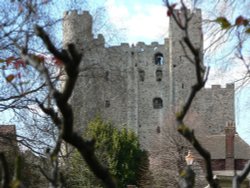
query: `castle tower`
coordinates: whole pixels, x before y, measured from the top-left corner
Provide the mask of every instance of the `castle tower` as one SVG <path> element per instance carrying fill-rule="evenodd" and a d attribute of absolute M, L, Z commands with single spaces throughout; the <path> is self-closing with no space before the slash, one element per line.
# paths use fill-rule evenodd
<path fill-rule="evenodd" d="M 169 68 L 169 62 L 168 55 L 169 57 L 168 46 L 168 39 L 166 39 L 164 44 L 162 45 L 155 42 L 151 43 L 151 45 L 147 45 L 141 42 L 139 43 L 131 49 L 134 54 L 133 57 L 133 64 L 134 73 L 135 77 L 133 85 L 136 86 L 136 92 L 133 96 L 137 98 L 137 102 L 135 107 L 137 115 L 137 123 L 131 125 L 136 125 L 138 134 L 143 147 L 148 149 L 154 145 L 155 145 L 162 132 L 163 127 L 166 123 L 166 118 L 167 114 L 170 109 L 169 100 Z M 132 95 L 127 99 L 130 100 Z"/>
<path fill-rule="evenodd" d="M 170 62 L 169 66 L 171 77 L 171 101 L 174 106 L 176 105 L 178 106 L 180 102 L 182 103 L 185 99 L 191 87 L 196 81 L 196 75 L 194 66 L 187 57 L 188 55 L 192 59 L 194 58 L 189 49 L 186 45 L 183 40 L 184 35 L 184 31 L 179 28 L 172 16 L 170 17 L 169 34 L 169 50 L 170 50 L 169 54 Z M 192 43 L 193 43 L 196 48 L 203 50 L 202 24 L 201 9 L 196 9 L 191 13 L 188 9 L 187 19 L 191 19 L 188 22 L 188 34 Z M 187 21 L 185 17 L 185 13 L 180 10 L 175 10 L 175 13 L 181 24 L 183 24 Z M 203 59 L 203 57 L 200 58 Z"/>
<path fill-rule="evenodd" d="M 94 38 L 92 32 L 93 19 L 92 18 L 88 11 L 79 12 L 75 10 L 64 13 L 63 22 L 63 45 L 65 48 L 68 44 L 72 43 L 76 46 L 77 50 L 83 53 L 82 61 L 80 65 L 79 76 L 74 93 L 73 93 L 71 102 L 74 108 L 75 119 L 76 129 L 82 130 L 86 126 L 87 122 L 93 119 L 97 115 L 101 114 L 100 110 L 104 105 L 103 98 L 104 92 L 102 88 L 103 82 L 105 76 L 105 72 L 101 63 L 104 55 L 105 55 L 104 40 L 103 36 L 99 34 L 97 39 Z"/>
<path fill-rule="evenodd" d="M 88 46 L 89 42 L 93 40 L 92 27 L 92 17 L 87 10 L 82 13 L 78 13 L 76 10 L 74 10 L 70 12 L 65 12 L 63 19 L 63 46 L 65 46 L 70 43 L 72 43 L 76 45 L 76 47 L 82 49 L 83 46 Z"/>

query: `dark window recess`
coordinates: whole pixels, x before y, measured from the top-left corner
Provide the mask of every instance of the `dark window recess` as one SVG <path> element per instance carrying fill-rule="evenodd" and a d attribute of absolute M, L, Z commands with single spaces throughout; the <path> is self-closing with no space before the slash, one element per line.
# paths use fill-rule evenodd
<path fill-rule="evenodd" d="M 105 74 L 105 80 L 108 81 L 109 81 L 109 75 L 110 77 L 109 72 L 110 71 L 106 71 Z"/>
<path fill-rule="evenodd" d="M 110 107 L 110 101 L 108 100 L 105 101 L 105 106 L 106 108 Z"/>
<path fill-rule="evenodd" d="M 175 68 L 176 66 L 174 63 L 173 67 Z"/>
<path fill-rule="evenodd" d="M 154 59 L 156 65 L 163 65 L 164 64 L 164 60 L 163 55 L 162 53 L 156 53 Z"/>
<path fill-rule="evenodd" d="M 139 79 L 140 81 L 144 81 L 145 77 L 145 71 L 141 70 L 137 71 L 139 72 Z"/>
<path fill-rule="evenodd" d="M 154 98 L 153 101 L 153 105 L 154 109 L 161 109 L 163 107 L 163 103 L 162 99 L 157 97 L 158 98 Z"/>
<path fill-rule="evenodd" d="M 161 131 L 159 126 L 157 126 L 156 132 L 159 134 Z"/>
<path fill-rule="evenodd" d="M 184 84 L 182 82 L 182 89 L 184 89 Z"/>
<path fill-rule="evenodd" d="M 163 77 L 162 71 L 163 70 L 156 70 L 156 81 L 162 81 L 162 75 Z"/>

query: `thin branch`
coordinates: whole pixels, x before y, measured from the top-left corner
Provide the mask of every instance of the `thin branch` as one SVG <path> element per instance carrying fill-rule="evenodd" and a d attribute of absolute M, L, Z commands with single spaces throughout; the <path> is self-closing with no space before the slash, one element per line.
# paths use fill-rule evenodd
<path fill-rule="evenodd" d="M 42 85 L 36 88 L 25 92 L 19 95 L 14 95 L 10 97 L 4 98 L 5 97 L 0 98 L 0 101 L 7 101 L 15 99 L 19 99 L 28 95 L 32 93 L 34 93 L 38 91 L 46 85 L 44 84 L 42 84 Z"/>
<path fill-rule="evenodd" d="M 178 113 L 177 111 L 176 120 L 177 124 L 179 133 L 185 137 L 193 146 L 205 160 L 206 168 L 206 176 L 207 180 L 212 187 L 215 188 L 219 187 L 219 186 L 215 180 L 214 182 L 211 161 L 211 156 L 209 152 L 204 148 L 201 145 L 194 135 L 194 131 L 189 129 L 183 122 L 186 115 L 191 106 L 192 103 L 197 93 L 203 88 L 205 84 L 207 79 L 208 71 L 204 79 L 204 69 L 200 66 L 202 66 L 202 58 L 201 49 L 195 47 L 190 39 L 188 32 L 188 21 L 189 23 L 190 19 L 188 16 L 188 11 L 183 1 L 181 1 L 183 12 L 184 10 L 183 18 L 178 19 L 177 20 L 175 12 L 177 11 L 173 10 L 173 7 L 169 4 L 168 0 L 166 0 L 166 4 L 170 12 L 171 12 L 171 16 L 174 20 L 181 30 L 183 30 L 184 34 L 183 40 L 193 56 L 193 60 L 190 61 L 190 63 L 194 64 L 195 68 L 196 76 L 196 83 L 194 83 L 184 104 L 182 108 Z M 188 56 L 188 59 L 190 59 L 190 56 Z M 185 48 L 183 44 L 182 46 L 184 48 Z M 185 49 L 184 52 L 186 52 Z"/>
<path fill-rule="evenodd" d="M 69 60 L 66 54 L 64 53 L 59 52 L 55 46 L 53 44 L 48 35 L 44 32 L 43 28 L 37 25 L 35 27 L 35 31 L 37 35 L 38 36 L 42 39 L 47 48 L 55 57 L 59 59 L 65 63 L 69 62 Z"/>
<path fill-rule="evenodd" d="M 36 99 L 37 102 L 42 111 L 46 114 L 50 116 L 54 124 L 60 129 L 62 127 L 60 127 L 62 122 L 61 121 L 60 117 L 59 116 L 54 110 L 53 108 L 46 108 L 42 103 L 37 100 L 39 99 Z"/>
<path fill-rule="evenodd" d="M 248 161 L 248 162 L 242 171 L 239 175 L 235 175 L 233 179 L 233 188 L 240 188 L 240 185 L 244 180 L 250 172 L 250 161 Z"/>
<path fill-rule="evenodd" d="M 36 31 L 38 35 L 43 41 L 49 50 L 53 55 L 61 60 L 65 66 L 65 70 L 67 77 L 65 81 L 65 85 L 62 92 L 57 91 L 53 92 L 53 96 L 56 102 L 56 106 L 57 106 L 62 116 L 61 119 L 62 126 L 60 129 L 60 137 L 66 142 L 70 144 L 76 148 L 84 159 L 89 167 L 95 175 L 97 177 L 101 179 L 108 188 L 115 188 L 117 187 L 116 183 L 113 178 L 109 172 L 109 170 L 101 165 L 94 153 L 94 142 L 86 141 L 74 131 L 73 126 L 74 128 L 74 122 L 73 109 L 69 103 L 69 99 L 71 96 L 77 80 L 79 73 L 78 68 L 79 70 L 79 65 L 81 61 L 82 54 L 78 53 L 73 44 L 68 45 L 68 49 L 61 52 L 58 51 L 52 43 L 49 37 L 43 30 L 41 27 L 37 26 Z M 49 110 L 44 108 L 44 111 L 53 118 L 54 114 L 56 114 L 55 110 L 51 108 Z"/>

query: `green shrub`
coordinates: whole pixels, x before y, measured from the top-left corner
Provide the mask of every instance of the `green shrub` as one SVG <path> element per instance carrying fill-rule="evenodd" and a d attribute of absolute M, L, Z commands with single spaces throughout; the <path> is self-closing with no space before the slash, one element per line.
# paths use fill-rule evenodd
<path fill-rule="evenodd" d="M 108 167 L 111 173 L 117 180 L 119 188 L 126 187 L 126 185 L 131 184 L 137 185 L 138 181 L 139 175 L 139 170 L 141 165 L 140 161 L 146 161 L 140 159 L 147 153 L 140 149 L 138 138 L 135 133 L 130 130 L 124 129 L 126 128 L 119 129 L 115 127 L 110 123 L 105 122 L 99 118 L 94 119 L 96 120 L 91 121 L 85 131 L 84 136 L 86 138 L 95 140 L 95 152 L 102 164 Z M 78 152 L 74 152 L 70 160 L 72 166 L 70 176 L 70 183 L 71 187 L 102 187 L 100 181 L 95 178 L 86 165 Z"/>

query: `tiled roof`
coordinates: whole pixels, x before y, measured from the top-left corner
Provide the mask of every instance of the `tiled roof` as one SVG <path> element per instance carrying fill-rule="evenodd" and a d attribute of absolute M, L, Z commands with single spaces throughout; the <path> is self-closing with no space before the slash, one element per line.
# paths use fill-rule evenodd
<path fill-rule="evenodd" d="M 212 159 L 225 159 L 225 148 L 226 150 L 225 141 L 225 135 L 211 135 L 213 136 L 208 136 L 199 138 L 199 140 L 206 149 L 207 147 L 208 151 L 210 151 Z M 235 134 L 234 143 L 234 153 L 235 159 L 250 159 L 250 146 L 239 137 L 238 134 Z"/>
<path fill-rule="evenodd" d="M 235 141 L 234 145 L 235 153 L 235 158 L 238 159 L 250 159 L 250 146 L 243 140 L 237 135 L 235 135 Z"/>

